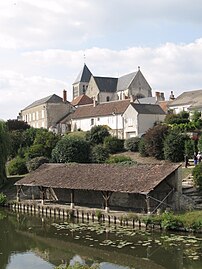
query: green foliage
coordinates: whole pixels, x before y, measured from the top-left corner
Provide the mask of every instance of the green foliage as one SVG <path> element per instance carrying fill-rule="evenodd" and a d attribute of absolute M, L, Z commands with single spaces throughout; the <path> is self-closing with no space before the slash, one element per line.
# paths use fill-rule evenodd
<path fill-rule="evenodd" d="M 166 212 L 162 214 L 162 223 L 161 221 L 162 228 L 166 229 L 167 230 L 175 230 L 180 228 L 183 227 L 183 224 L 179 217 L 173 214 L 175 213 L 172 212 Z"/>
<path fill-rule="evenodd" d="M 7 128 L 5 122 L 1 121 L 0 122 L 0 185 L 5 183 L 7 178 L 6 175 L 6 171 L 5 167 L 7 160 L 9 148 L 9 138 Z"/>
<path fill-rule="evenodd" d="M 33 145 L 37 132 L 39 132 L 40 129 L 37 129 L 32 127 L 23 132 L 23 142 L 22 146 L 25 147 L 31 147 L 29 146 Z"/>
<path fill-rule="evenodd" d="M 186 139 L 185 142 L 185 153 L 188 157 L 189 158 L 193 158 L 193 154 L 195 151 L 195 146 L 194 141 L 190 139 Z"/>
<path fill-rule="evenodd" d="M 145 147 L 146 155 L 147 153 L 149 157 L 150 156 L 154 157 L 158 159 L 164 159 L 164 150 L 163 152 L 164 140 L 165 138 L 168 133 L 169 127 L 165 125 L 158 125 L 154 127 L 149 129 L 144 136 Z"/>
<path fill-rule="evenodd" d="M 173 162 L 179 162 L 184 160 L 185 144 L 185 136 L 179 132 L 175 130 L 171 130 L 167 136 L 166 137 L 164 143 L 164 153 L 165 159 L 170 161 Z"/>
<path fill-rule="evenodd" d="M 10 140 L 10 144 L 9 157 L 12 158 L 16 157 L 20 148 L 21 148 L 23 141 L 23 132 L 18 130 L 15 130 L 9 133 Z"/>
<path fill-rule="evenodd" d="M 108 160 L 105 162 L 110 164 L 115 163 L 121 163 L 131 165 L 136 164 L 136 162 L 134 161 L 129 157 L 122 155 L 117 155 L 113 156 L 110 156 Z"/>
<path fill-rule="evenodd" d="M 14 131 L 18 130 L 19 131 L 23 131 L 29 129 L 30 127 L 26 122 L 17 120 L 15 119 L 11 120 L 11 119 L 7 121 L 6 124 L 9 131 Z"/>
<path fill-rule="evenodd" d="M 27 161 L 34 158 L 43 156 L 47 156 L 45 154 L 46 152 L 43 144 L 37 144 L 30 146 L 26 152 L 25 155 L 25 157 Z"/>
<path fill-rule="evenodd" d="M 48 131 L 45 129 L 39 129 L 36 134 L 34 141 L 34 146 L 39 145 L 43 145 L 43 150 L 42 155 L 37 155 L 40 156 L 44 156 L 48 158 L 52 157 L 51 156 L 51 153 L 53 149 L 56 145 L 59 140 L 59 136 L 58 136 L 52 132 Z"/>
<path fill-rule="evenodd" d="M 52 158 L 53 162 L 61 163 L 72 162 L 85 163 L 89 162 L 90 156 L 90 147 L 89 143 L 85 140 L 81 138 L 75 137 L 70 137 L 67 135 L 60 140 L 58 142 L 52 152 Z"/>
<path fill-rule="evenodd" d="M 195 110 L 191 118 L 192 121 L 197 122 L 199 119 L 200 121 L 201 116 L 201 112 Z"/>
<path fill-rule="evenodd" d="M 26 160 L 17 156 L 17 157 L 13 159 L 10 161 L 9 162 L 7 167 L 9 175 L 22 175 L 27 173 Z"/>
<path fill-rule="evenodd" d="M 104 142 L 104 146 L 108 151 L 108 152 L 112 154 L 120 152 L 122 152 L 124 148 L 124 140 L 120 139 L 116 137 L 108 136 L 109 137 L 105 137 Z"/>
<path fill-rule="evenodd" d="M 138 137 L 133 137 L 126 139 L 124 143 L 124 148 L 129 151 L 134 152 L 138 152 L 139 143 L 141 139 Z"/>
<path fill-rule="evenodd" d="M 165 123 L 170 124 L 181 124 L 188 123 L 189 121 L 189 113 L 185 111 L 183 111 L 178 114 L 167 114 L 165 118 Z"/>
<path fill-rule="evenodd" d="M 94 146 L 91 151 L 91 159 L 93 163 L 104 163 L 109 156 L 109 153 L 107 149 L 103 147 L 104 146 L 100 144 L 95 146 Z"/>
<path fill-rule="evenodd" d="M 26 165 L 29 172 L 36 170 L 39 166 L 45 163 L 49 163 L 49 159 L 45 157 L 36 157 L 32 159 L 28 161 L 27 161 Z"/>
<path fill-rule="evenodd" d="M 107 127 L 105 126 L 97 125 L 99 126 L 96 126 L 92 127 L 90 131 L 86 133 L 86 139 L 93 145 L 99 144 L 103 144 L 105 137 L 111 136 L 110 135 L 110 134 Z"/>
<path fill-rule="evenodd" d="M 140 141 L 138 145 L 138 150 L 141 156 L 143 157 L 147 157 L 148 155 L 146 151 L 145 145 L 145 141 L 143 136 L 140 140 Z"/>
<path fill-rule="evenodd" d="M 74 131 L 76 132 L 72 132 L 68 133 L 69 138 L 70 137 L 74 137 L 86 139 L 86 132 L 82 131 Z"/>
<path fill-rule="evenodd" d="M 198 149 L 201 153 L 202 151 L 202 135 L 200 135 L 198 142 Z M 193 154 L 192 153 L 192 155 L 193 155 Z"/>
<path fill-rule="evenodd" d="M 1 192 L 0 195 L 0 206 L 2 206 L 7 202 L 7 198 L 6 195 Z"/>
<path fill-rule="evenodd" d="M 192 171 L 193 179 L 196 186 L 200 189 L 202 189 L 202 163 L 200 163 L 194 167 Z"/>

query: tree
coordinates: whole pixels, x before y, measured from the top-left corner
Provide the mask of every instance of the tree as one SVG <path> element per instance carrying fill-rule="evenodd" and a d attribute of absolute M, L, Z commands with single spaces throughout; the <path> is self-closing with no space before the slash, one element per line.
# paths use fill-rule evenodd
<path fill-rule="evenodd" d="M 164 153 L 163 148 L 164 144 L 164 140 L 168 132 L 169 128 L 169 127 L 165 125 L 157 125 L 154 127 L 149 129 L 144 136 L 144 142 L 145 150 L 147 155 L 150 156 L 154 157 L 158 159 L 164 159 Z"/>
<path fill-rule="evenodd" d="M 66 135 L 60 140 L 59 140 L 52 152 L 52 158 L 53 162 L 59 163 L 74 162 L 81 163 L 85 163 L 89 162 L 90 156 L 90 145 L 85 139 L 76 137 L 68 137 L 68 135 Z"/>
<path fill-rule="evenodd" d="M 1 121 L 0 122 L 0 185 L 4 184 L 5 183 L 7 178 L 6 175 L 6 171 L 5 167 L 7 160 L 9 149 L 9 138 L 7 128 L 5 122 Z"/>
<path fill-rule="evenodd" d="M 180 162 L 184 160 L 185 147 L 185 143 L 186 139 L 185 135 L 184 135 L 179 132 L 175 130 L 171 130 L 167 136 L 166 137 L 164 143 L 164 153 L 165 159 L 170 161 L 173 162 Z"/>
<path fill-rule="evenodd" d="M 178 114 L 167 114 L 164 121 L 166 122 L 164 123 L 170 124 L 174 124 L 189 123 L 189 113 L 185 111 L 183 111 Z"/>
<path fill-rule="evenodd" d="M 124 143 L 124 146 L 126 150 L 128 150 L 132 152 L 137 152 L 138 150 L 140 139 L 139 137 L 132 137 L 127 139 L 126 139 Z"/>
<path fill-rule="evenodd" d="M 17 120 L 15 119 L 11 120 L 11 119 L 7 121 L 6 124 L 9 132 L 10 131 L 14 131 L 19 130 L 17 131 L 22 131 L 26 130 L 30 128 L 30 124 L 29 126 L 26 122 Z"/>
<path fill-rule="evenodd" d="M 105 137 L 111 136 L 110 135 L 110 134 L 108 130 L 108 127 L 100 125 L 92 127 L 90 131 L 88 133 L 87 131 L 86 139 L 93 145 L 99 144 L 103 144 Z"/>
<path fill-rule="evenodd" d="M 103 163 L 108 159 L 109 155 L 109 153 L 107 149 L 102 146 L 104 145 L 99 144 L 97 145 L 96 145 L 92 148 L 91 155 L 91 159 L 93 163 Z"/>
<path fill-rule="evenodd" d="M 118 138 L 113 136 L 107 136 L 106 138 L 105 136 L 104 142 L 104 146 L 108 151 L 108 152 L 112 154 L 116 153 L 121 152 L 124 150 L 124 140 Z"/>
<path fill-rule="evenodd" d="M 194 167 L 192 173 L 194 182 L 197 187 L 201 190 L 202 190 L 202 163 L 200 163 Z"/>

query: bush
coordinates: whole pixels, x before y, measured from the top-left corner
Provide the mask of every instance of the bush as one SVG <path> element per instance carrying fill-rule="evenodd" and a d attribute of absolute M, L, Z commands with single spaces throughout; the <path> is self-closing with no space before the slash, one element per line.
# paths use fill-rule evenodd
<path fill-rule="evenodd" d="M 52 152 L 52 158 L 53 162 L 59 163 L 74 162 L 81 163 L 85 163 L 89 162 L 90 158 L 90 146 L 88 142 L 82 138 L 74 137 L 68 137 L 68 135 L 66 135 L 58 142 Z"/>
<path fill-rule="evenodd" d="M 126 140 L 125 140 L 124 144 L 124 148 L 127 150 L 134 152 L 138 152 L 138 149 L 139 143 L 141 139 L 138 137 L 132 137 L 130 138 Z"/>
<path fill-rule="evenodd" d="M 107 127 L 105 126 L 98 125 L 100 126 L 96 126 L 92 127 L 90 131 L 86 133 L 86 138 L 92 145 L 103 144 L 105 137 L 111 136 L 110 135 L 110 134 Z"/>
<path fill-rule="evenodd" d="M 45 157 L 38 157 L 34 158 L 30 160 L 26 163 L 27 168 L 29 172 L 36 170 L 39 166 L 45 163 L 49 163 L 49 159 Z"/>
<path fill-rule="evenodd" d="M 6 195 L 1 192 L 0 195 L 0 205 L 2 206 L 6 203 L 7 199 Z"/>
<path fill-rule="evenodd" d="M 110 158 L 105 162 L 110 164 L 114 163 L 118 163 L 131 164 L 135 164 L 136 162 L 134 161 L 129 157 L 121 155 L 116 155 L 118 156 L 110 156 Z"/>
<path fill-rule="evenodd" d="M 196 186 L 200 189 L 202 189 L 202 163 L 200 163 L 194 167 L 192 173 L 194 182 Z"/>
<path fill-rule="evenodd" d="M 148 155 L 145 148 L 145 141 L 143 136 L 140 140 L 140 141 L 138 145 L 138 150 L 139 152 L 142 157 L 147 157 Z"/>
<path fill-rule="evenodd" d="M 108 150 L 101 145 L 100 144 L 95 146 L 92 149 L 91 154 L 91 158 L 92 162 L 97 163 L 104 163 L 109 156 L 109 154 Z"/>
<path fill-rule="evenodd" d="M 116 153 L 121 152 L 124 150 L 124 140 L 122 140 L 116 137 L 109 136 L 104 139 L 104 146 L 108 151 L 108 152 L 112 154 Z"/>
<path fill-rule="evenodd" d="M 28 160 L 38 157 L 44 156 L 45 155 L 45 151 L 44 146 L 43 144 L 38 144 L 34 145 L 30 146 L 30 147 L 25 154 L 25 158 Z"/>
<path fill-rule="evenodd" d="M 172 130 L 167 136 L 165 139 L 164 144 L 164 155 L 165 159 L 170 161 L 173 162 L 180 162 L 184 160 L 185 144 L 185 136 L 175 130 Z"/>
<path fill-rule="evenodd" d="M 185 142 L 185 153 L 188 157 L 189 158 L 193 158 L 193 154 L 195 151 L 195 145 L 193 140 L 189 139 L 188 138 Z"/>
<path fill-rule="evenodd" d="M 26 160 L 23 158 L 17 157 L 13 159 L 9 162 L 7 167 L 9 175 L 22 175 L 27 173 Z"/>
<path fill-rule="evenodd" d="M 155 157 L 157 159 L 164 159 L 164 152 L 163 148 L 164 144 L 164 140 L 166 136 L 168 133 L 169 127 L 164 125 L 158 125 L 148 130 L 144 136 L 145 148 L 146 153 L 149 156 Z"/>

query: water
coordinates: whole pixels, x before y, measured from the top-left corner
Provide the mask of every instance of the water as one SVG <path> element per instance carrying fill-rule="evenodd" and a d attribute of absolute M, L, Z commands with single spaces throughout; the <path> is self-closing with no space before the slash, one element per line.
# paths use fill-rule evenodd
<path fill-rule="evenodd" d="M 143 269 L 202 269 L 202 239 L 201 235 L 195 235 L 154 232 L 136 229 L 134 230 L 128 227 L 124 227 L 101 225 L 95 223 L 90 225 L 86 223 L 73 223 L 66 221 L 31 216 L 21 213 L 16 213 L 5 210 L 0 210 L 0 269 L 52 269 L 56 266 L 63 263 L 72 264 L 76 261 L 90 265 L 96 262 L 99 264 L 101 269 L 124 269 L 128 268 Z"/>

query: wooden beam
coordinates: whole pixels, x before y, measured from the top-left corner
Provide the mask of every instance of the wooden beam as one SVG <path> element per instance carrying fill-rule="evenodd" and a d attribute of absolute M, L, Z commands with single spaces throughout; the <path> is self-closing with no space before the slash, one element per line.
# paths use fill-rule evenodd
<path fill-rule="evenodd" d="M 73 209 L 74 207 L 74 189 L 71 189 L 70 198 L 70 208 Z"/>
<path fill-rule="evenodd" d="M 109 201 L 111 196 L 113 192 L 109 191 L 101 191 L 105 204 L 105 209 L 108 213 L 109 209 Z"/>

